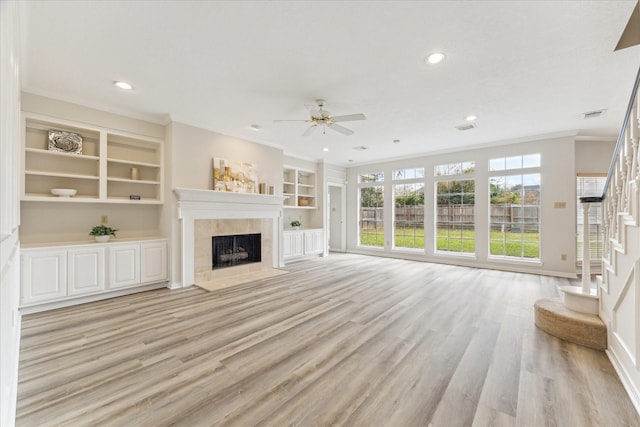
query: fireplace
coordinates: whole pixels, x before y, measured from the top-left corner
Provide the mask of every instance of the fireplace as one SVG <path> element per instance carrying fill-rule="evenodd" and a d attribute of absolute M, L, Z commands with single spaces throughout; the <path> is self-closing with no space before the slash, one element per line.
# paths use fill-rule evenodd
<path fill-rule="evenodd" d="M 246 234 L 215 236 L 212 237 L 212 270 L 252 263 L 261 262 L 261 233 L 254 233 L 252 234 Z"/>
<path fill-rule="evenodd" d="M 256 194 L 223 192 L 207 190 L 177 188 L 173 190 L 178 200 L 178 217 L 180 221 L 181 251 L 180 255 L 181 263 L 176 269 L 181 278 L 181 283 L 177 283 L 171 287 L 189 286 L 195 283 L 202 283 L 226 276 L 233 276 L 269 268 L 281 267 L 279 234 L 282 227 L 282 212 L 283 196 Z M 234 268 L 212 269 L 212 236 L 218 236 L 261 233 L 261 262 L 239 265 Z"/>

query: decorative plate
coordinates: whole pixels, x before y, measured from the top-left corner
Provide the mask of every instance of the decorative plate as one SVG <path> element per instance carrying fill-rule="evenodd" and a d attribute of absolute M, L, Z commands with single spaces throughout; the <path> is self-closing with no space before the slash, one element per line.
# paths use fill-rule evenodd
<path fill-rule="evenodd" d="M 49 137 L 48 150 L 53 151 L 71 153 L 78 154 L 82 154 L 82 136 L 76 133 L 61 131 L 49 131 Z"/>

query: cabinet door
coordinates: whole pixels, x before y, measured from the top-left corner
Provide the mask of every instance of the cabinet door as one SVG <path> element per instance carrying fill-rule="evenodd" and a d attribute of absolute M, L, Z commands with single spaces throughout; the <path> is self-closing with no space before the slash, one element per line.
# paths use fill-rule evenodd
<path fill-rule="evenodd" d="M 123 244 L 121 245 L 114 245 L 109 247 L 109 288 L 118 288 L 140 284 L 140 244 Z"/>
<path fill-rule="evenodd" d="M 292 233 L 288 232 L 283 232 L 283 259 L 290 258 L 292 255 Z"/>
<path fill-rule="evenodd" d="M 66 250 L 43 250 L 41 251 L 23 251 L 21 258 L 22 269 L 21 288 L 21 300 L 22 304 L 28 304 L 38 302 L 44 302 L 59 299 L 65 297 L 67 293 L 67 289 Z"/>
<path fill-rule="evenodd" d="M 304 235 L 302 231 L 292 232 L 291 234 L 292 238 L 291 243 L 291 255 L 292 257 L 304 255 L 304 244 L 303 246 Z"/>
<path fill-rule="evenodd" d="M 313 233 L 313 243 L 314 253 L 320 253 L 324 252 L 324 234 L 323 230 L 315 230 Z"/>
<path fill-rule="evenodd" d="M 98 292 L 104 290 L 104 257 L 105 251 L 104 247 L 99 247 L 95 248 L 71 249 L 67 251 L 68 296 Z"/>
<path fill-rule="evenodd" d="M 141 269 L 140 282 L 145 283 L 162 281 L 166 280 L 168 276 L 167 271 L 167 246 L 166 242 L 141 243 Z"/>
<path fill-rule="evenodd" d="M 283 231 L 283 259 L 301 256 L 304 255 L 304 233 L 301 231 Z"/>
<path fill-rule="evenodd" d="M 322 238 L 323 234 L 322 230 L 308 230 L 304 232 L 304 251 L 305 255 L 313 254 L 317 254 L 323 252 L 323 245 Z"/>

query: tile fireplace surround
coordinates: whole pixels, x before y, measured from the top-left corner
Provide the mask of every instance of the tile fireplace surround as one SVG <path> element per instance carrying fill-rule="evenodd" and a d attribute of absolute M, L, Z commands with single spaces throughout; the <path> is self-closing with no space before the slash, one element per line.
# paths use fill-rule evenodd
<path fill-rule="evenodd" d="M 177 188 L 173 190 L 178 200 L 178 217 L 181 223 L 182 286 L 186 287 L 196 283 L 211 281 L 214 274 L 218 277 L 222 275 L 233 275 L 265 268 L 278 268 L 280 264 L 280 231 L 282 227 L 282 210 L 283 196 L 221 192 L 209 190 L 183 189 Z M 262 262 L 248 265 L 231 267 L 213 272 L 211 267 L 212 253 L 211 236 L 219 235 L 244 234 L 245 233 L 262 233 Z"/>

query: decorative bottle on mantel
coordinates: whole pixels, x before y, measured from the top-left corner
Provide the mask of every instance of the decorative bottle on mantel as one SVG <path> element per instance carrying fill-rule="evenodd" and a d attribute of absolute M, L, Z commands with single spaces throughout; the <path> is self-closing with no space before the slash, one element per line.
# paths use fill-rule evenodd
<path fill-rule="evenodd" d="M 225 184 L 225 187 L 226 191 L 233 191 L 233 183 L 231 175 L 231 167 L 225 165 L 224 170 L 224 175 L 223 180 Z"/>

